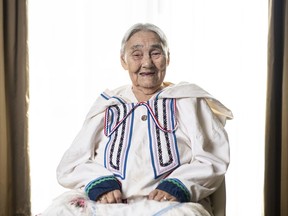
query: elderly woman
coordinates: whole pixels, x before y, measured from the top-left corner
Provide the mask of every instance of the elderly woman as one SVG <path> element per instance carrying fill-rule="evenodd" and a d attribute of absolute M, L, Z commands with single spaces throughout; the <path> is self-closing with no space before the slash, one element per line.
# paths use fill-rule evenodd
<path fill-rule="evenodd" d="M 217 189 L 222 182 L 229 163 L 229 147 L 228 138 L 224 128 L 226 119 L 232 118 L 232 113 L 218 101 L 198 86 L 184 82 L 174 84 L 164 81 L 167 67 L 170 61 L 168 45 L 164 32 L 153 24 L 135 24 L 127 32 L 122 41 L 120 60 L 124 69 L 128 71 L 131 81 L 131 85 L 122 86 L 110 91 L 106 90 L 97 99 L 86 117 L 83 127 L 70 147 L 65 153 L 57 169 L 58 183 L 67 188 L 73 189 L 57 198 L 42 215 L 54 215 L 58 214 L 67 215 L 128 215 L 132 214 L 143 215 L 212 215 L 209 198 Z"/>

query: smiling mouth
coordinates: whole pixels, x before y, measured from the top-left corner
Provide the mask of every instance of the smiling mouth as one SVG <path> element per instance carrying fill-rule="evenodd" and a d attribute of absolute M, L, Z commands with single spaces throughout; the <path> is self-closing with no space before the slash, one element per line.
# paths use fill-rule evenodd
<path fill-rule="evenodd" d="M 140 72 L 139 75 L 144 76 L 148 76 L 153 75 L 156 73 L 154 72 Z"/>

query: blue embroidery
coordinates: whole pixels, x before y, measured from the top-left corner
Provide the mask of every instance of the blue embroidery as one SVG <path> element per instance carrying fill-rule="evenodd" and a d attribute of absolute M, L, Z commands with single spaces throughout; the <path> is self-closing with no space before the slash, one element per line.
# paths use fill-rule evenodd
<path fill-rule="evenodd" d="M 146 106 L 148 113 L 148 117 L 147 126 L 148 130 L 150 154 L 155 178 L 156 178 L 174 169 L 179 166 L 180 162 L 176 136 L 175 133 L 176 128 L 175 105 L 175 99 L 171 99 L 167 98 L 163 99 L 157 99 L 153 101 L 141 102 L 135 105 L 133 103 L 129 104 L 125 103 L 121 98 L 111 97 L 117 99 L 120 104 L 113 105 L 107 108 L 106 113 L 105 126 L 106 134 L 109 138 L 105 150 L 105 159 L 104 166 L 116 175 L 125 180 L 125 176 L 128 154 L 133 136 L 134 112 L 135 109 L 140 106 Z"/>

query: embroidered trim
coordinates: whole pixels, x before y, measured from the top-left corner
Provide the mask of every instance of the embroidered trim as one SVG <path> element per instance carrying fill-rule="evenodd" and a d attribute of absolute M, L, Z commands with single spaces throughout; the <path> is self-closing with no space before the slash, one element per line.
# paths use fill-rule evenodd
<path fill-rule="evenodd" d="M 101 196 L 101 194 L 118 189 L 121 190 L 121 185 L 114 176 L 104 176 L 106 177 L 102 177 L 90 182 L 85 188 L 85 191 L 87 195 L 89 198 L 90 199 L 94 201 L 98 199 L 99 196 Z"/>
<path fill-rule="evenodd" d="M 156 131 L 157 145 L 159 158 L 160 164 L 160 166 L 164 167 L 167 166 L 173 162 L 173 157 L 172 157 L 170 141 L 167 132 L 164 132 L 165 140 L 168 153 L 168 158 L 169 158 L 168 162 L 164 163 L 163 160 L 162 150 L 161 145 L 161 141 L 159 128 L 157 126 Z M 163 109 L 163 117 L 164 129 L 167 130 L 167 118 L 166 101 L 168 99 L 164 98 L 162 103 Z M 155 115 L 157 119 L 159 118 L 158 111 L 158 100 L 155 100 L 154 103 L 155 111 Z"/>
<path fill-rule="evenodd" d="M 128 153 L 130 148 L 132 136 L 134 116 L 134 110 L 138 107 L 143 105 L 147 108 L 148 114 L 148 129 L 150 152 L 155 179 L 163 174 L 174 169 L 179 166 L 180 162 L 175 132 L 177 124 L 176 117 L 176 100 L 167 98 L 144 102 L 140 102 L 135 105 L 133 103 L 125 104 L 123 100 L 113 97 L 118 100 L 118 104 L 110 106 L 105 110 L 104 129 L 104 134 L 110 138 L 106 145 L 105 152 L 104 166 L 116 175 L 125 180 L 125 175 Z"/>
<path fill-rule="evenodd" d="M 125 131 L 126 123 L 126 119 L 123 121 L 121 133 L 119 141 L 119 146 L 117 150 L 116 163 L 116 165 L 114 165 L 112 160 L 113 158 L 113 154 L 117 139 L 118 135 L 118 130 L 115 131 L 114 138 L 111 144 L 110 155 L 109 159 L 109 163 L 111 167 L 117 170 L 119 170 L 120 159 L 121 155 L 121 151 L 122 151 L 124 135 Z M 118 106 L 114 105 L 113 107 L 116 109 L 117 113 L 117 121 L 115 122 L 119 122 L 120 116 L 120 110 Z M 125 116 L 127 112 L 127 110 L 126 106 L 122 104 L 123 105 L 124 113 L 123 115 Z"/>
<path fill-rule="evenodd" d="M 166 181 L 174 184 L 182 190 L 185 194 L 188 200 L 190 199 L 190 195 L 188 189 L 184 186 L 182 182 L 181 182 L 177 179 L 167 179 L 162 181 Z"/>
<path fill-rule="evenodd" d="M 165 179 L 161 180 L 160 184 L 158 185 L 157 189 L 162 189 L 167 192 L 168 192 L 172 195 L 177 197 L 178 198 L 180 202 L 185 202 L 190 200 L 190 194 L 188 190 L 184 184 L 178 179 L 174 178 L 168 178 L 170 179 Z M 176 191 L 174 187 L 174 186 L 176 186 Z"/>
<path fill-rule="evenodd" d="M 159 122 L 152 109 L 147 102 L 140 102 L 133 106 L 132 109 L 118 122 L 117 123 L 113 128 L 109 130 L 108 127 L 109 115 L 109 111 L 111 107 L 106 108 L 104 120 L 105 125 L 104 126 L 104 133 L 106 136 L 110 136 L 122 123 L 136 108 L 142 105 L 144 105 L 148 110 L 153 120 L 158 127 L 158 128 L 164 132 L 172 133 L 173 132 L 177 129 L 177 121 L 175 121 L 175 124 L 173 128 L 169 129 L 162 126 Z M 174 108 L 173 107 L 173 111 L 175 111 L 176 103 L 174 99 L 172 99 Z"/>
<path fill-rule="evenodd" d="M 155 118 L 157 118 L 159 122 L 163 125 L 164 131 L 160 131 L 156 125 L 151 124 L 150 118 L 153 115 L 149 115 L 148 121 L 149 125 L 149 132 L 150 152 L 152 160 L 152 167 L 153 165 L 155 179 L 163 174 L 168 172 L 178 167 L 180 164 L 179 154 L 178 149 L 176 136 L 174 130 L 172 133 L 168 133 L 166 129 L 169 127 L 173 129 L 176 124 L 176 119 L 175 115 L 176 105 L 175 99 L 164 98 L 164 99 L 155 100 L 151 105 L 151 109 L 154 109 L 155 113 Z"/>
<path fill-rule="evenodd" d="M 109 130 L 110 138 L 106 145 L 105 151 L 105 155 L 104 166 L 114 173 L 115 175 L 121 177 L 119 178 L 125 179 L 125 168 L 126 168 L 128 152 L 130 148 L 131 140 L 132 130 L 131 130 L 133 123 L 134 114 L 127 116 L 129 110 L 133 109 L 133 104 L 125 104 L 121 101 L 121 105 L 115 105 L 111 106 L 106 110 L 105 117 L 105 127 L 107 132 Z M 108 123 L 109 119 L 111 122 L 108 128 Z M 125 118 L 123 117 L 128 116 Z M 118 123 L 121 122 L 121 124 Z"/>
<path fill-rule="evenodd" d="M 72 205 L 76 207 L 77 208 L 82 208 L 81 212 L 84 212 L 85 208 L 86 210 L 87 204 L 87 200 L 85 198 L 81 197 L 77 197 L 75 198 L 70 201 L 70 205 Z"/>
<path fill-rule="evenodd" d="M 87 194 L 89 193 L 91 189 L 95 187 L 96 185 L 106 181 L 113 180 L 111 181 L 116 181 L 118 184 L 118 182 L 114 176 L 106 176 L 108 177 L 103 177 L 99 179 L 94 180 L 96 181 L 91 181 L 87 186 L 86 184 L 85 190 Z"/>

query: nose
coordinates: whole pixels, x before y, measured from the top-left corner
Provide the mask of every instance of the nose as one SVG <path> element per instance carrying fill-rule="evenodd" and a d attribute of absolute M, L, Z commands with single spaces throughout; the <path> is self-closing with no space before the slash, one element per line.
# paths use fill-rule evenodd
<path fill-rule="evenodd" d="M 142 59 L 142 67 L 149 67 L 154 64 L 153 63 L 153 62 L 150 55 L 149 54 L 145 54 Z"/>

